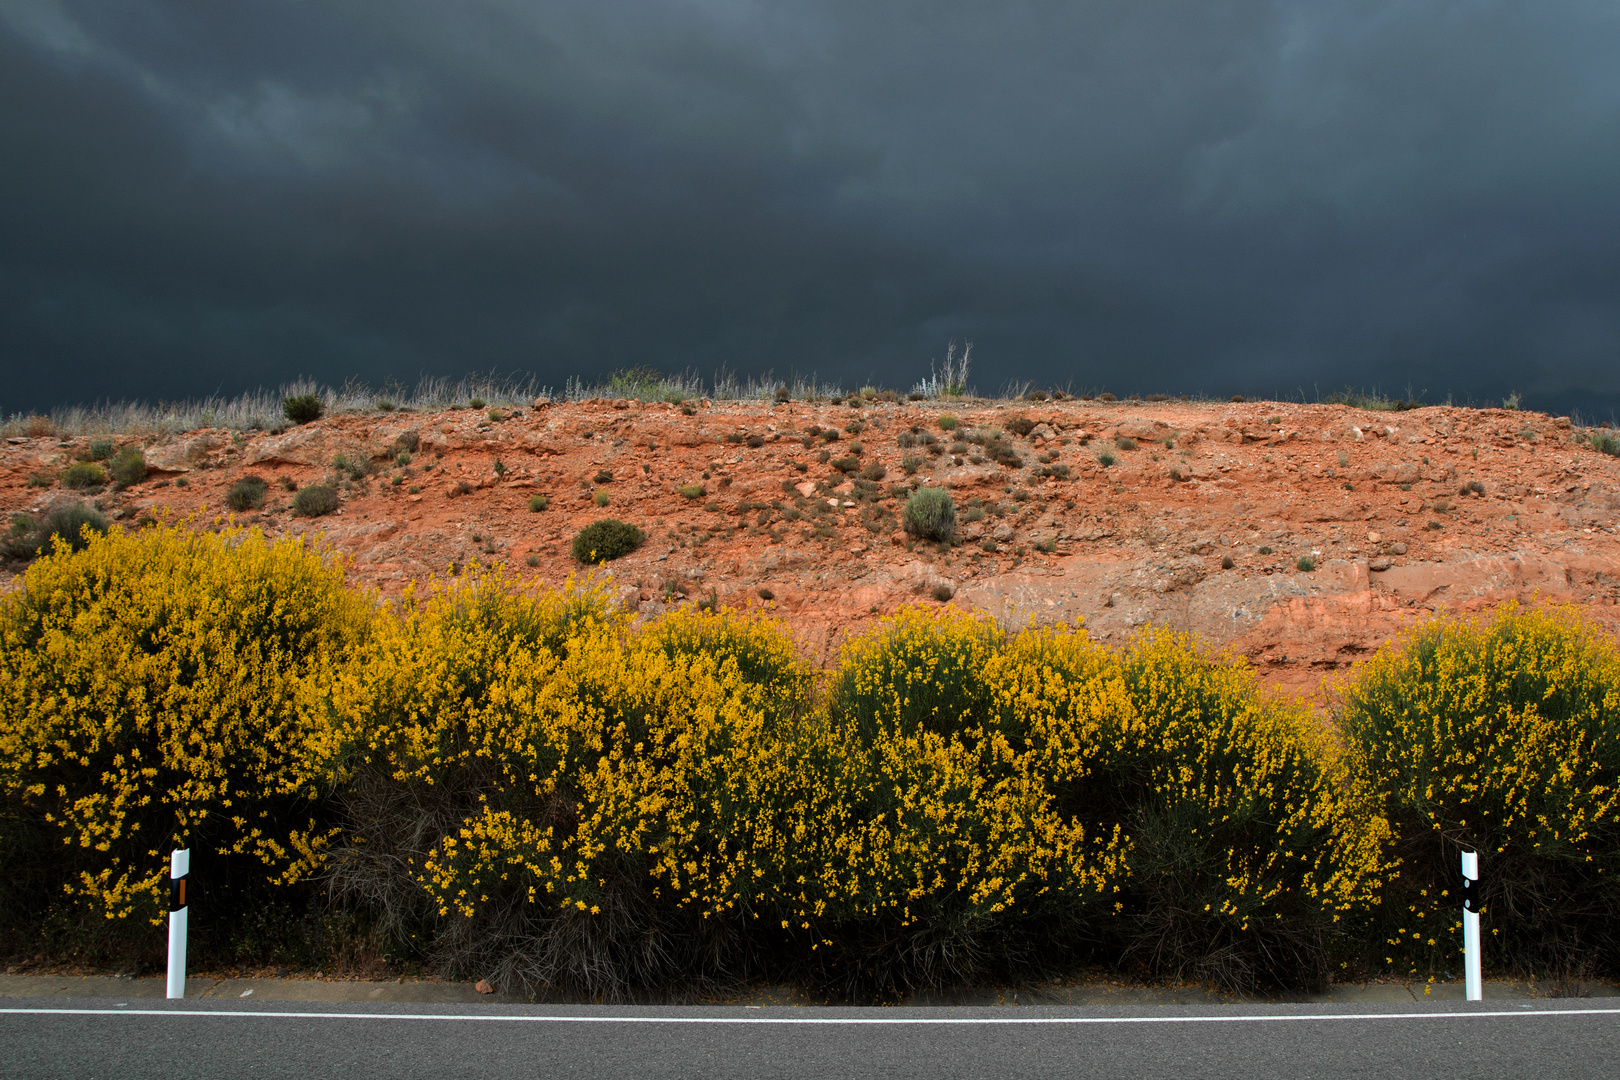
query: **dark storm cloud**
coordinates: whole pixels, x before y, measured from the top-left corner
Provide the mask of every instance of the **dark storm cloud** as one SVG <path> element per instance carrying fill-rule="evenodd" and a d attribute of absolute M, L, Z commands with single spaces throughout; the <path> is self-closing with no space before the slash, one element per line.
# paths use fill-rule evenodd
<path fill-rule="evenodd" d="M 422 372 L 533 371 L 545 382 L 635 364 L 912 382 L 953 336 L 973 338 L 981 390 L 1013 378 L 1140 391 L 1294 393 L 1352 385 L 1485 399 L 1523 390 L 1529 403 L 1607 416 L 1620 396 L 1620 18 L 1610 3 L 1002 3 L 800 2 L 124 3 L 0 0 L 0 409 L 106 396 L 174 396 L 240 389 L 304 374 L 412 381 Z"/>

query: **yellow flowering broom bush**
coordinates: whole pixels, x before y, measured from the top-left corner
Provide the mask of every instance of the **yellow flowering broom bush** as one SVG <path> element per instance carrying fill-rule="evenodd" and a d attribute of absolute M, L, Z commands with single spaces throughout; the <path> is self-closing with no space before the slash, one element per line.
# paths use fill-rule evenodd
<path fill-rule="evenodd" d="M 740 922 L 753 921 L 782 883 L 763 867 L 779 865 L 795 815 L 780 806 L 792 760 L 775 751 L 779 738 L 795 738 L 811 689 L 810 673 L 778 629 L 727 615 L 680 614 L 628 638 L 604 591 L 589 589 L 516 596 L 493 576 L 444 585 L 379 635 L 377 653 L 330 699 L 351 739 L 351 835 L 334 868 L 345 890 L 383 908 L 397 930 L 432 936 L 423 951 L 445 968 L 494 977 L 502 985 L 567 985 L 612 996 L 653 985 L 733 978 Z M 589 611 L 570 622 L 568 635 L 514 640 L 504 627 L 559 621 L 545 612 Z"/>
<path fill-rule="evenodd" d="M 1442 976 L 1461 973 L 1460 850 L 1479 852 L 1488 959 L 1521 972 L 1567 974 L 1620 967 L 1620 720 L 1620 649 L 1573 609 L 1526 611 L 1508 606 L 1484 621 L 1436 620 L 1382 649 L 1345 688 L 1339 721 L 1358 774 L 1374 789 L 1393 827 L 1393 853 L 1400 864 L 1373 929 L 1372 960 L 1405 975 Z"/>
<path fill-rule="evenodd" d="M 819 964 L 823 978 L 852 990 L 885 992 L 1025 968 L 1037 961 L 1051 934 L 1034 933 L 1041 914 L 1096 903 L 1119 868 L 1116 836 L 1089 837 L 1085 826 L 1055 813 L 1044 778 L 996 729 L 995 664 L 1007 646 L 1006 634 L 990 620 L 950 609 L 937 613 L 913 608 L 848 644 L 831 679 L 826 721 L 843 750 L 826 760 L 833 773 L 817 781 L 836 794 L 822 822 L 823 850 L 808 874 L 822 897 L 804 924 L 828 947 Z"/>
<path fill-rule="evenodd" d="M 910 609 L 852 641 L 820 680 L 778 625 L 728 612 L 687 611 L 632 627 L 604 583 L 525 591 L 499 569 L 429 583 L 387 607 L 343 586 L 341 567 L 299 541 L 161 527 L 55 548 L 0 603 L 0 901 L 9 925 L 146 926 L 161 914 L 168 848 L 191 844 L 201 895 L 217 914 L 221 891 L 264 897 L 316 876 L 371 925 L 441 969 L 523 987 L 568 986 L 614 997 L 657 986 L 719 985 L 756 975 L 807 978 L 851 993 L 880 995 L 958 980 L 1058 972 L 1086 959 L 1234 986 L 1312 980 L 1335 945 L 1377 943 L 1386 967 L 1444 975 L 1454 955 L 1456 850 L 1480 849 L 1498 960 L 1521 967 L 1615 965 L 1620 849 L 1620 653 L 1572 614 L 1505 612 L 1487 623 L 1438 623 L 1381 652 L 1346 689 L 1336 732 L 1295 704 L 1266 698 L 1251 671 L 1172 633 L 1150 630 L 1121 652 L 1101 648 L 1078 628 L 1007 632 L 984 616 Z"/>
<path fill-rule="evenodd" d="M 1381 850 L 1388 827 L 1357 783 L 1325 727 L 1297 704 L 1265 698 L 1252 671 L 1240 662 L 1209 656 L 1184 635 L 1149 630 L 1118 658 L 1130 710 L 1121 728 L 1110 732 L 1093 773 L 1103 787 L 1126 795 L 1132 804 L 1119 820 L 1129 833 L 1129 884 L 1120 932 L 1126 956 L 1145 963 L 1149 970 L 1247 988 L 1258 982 L 1311 982 L 1324 974 L 1330 942 L 1343 934 L 1345 921 L 1372 903 L 1382 882 Z"/>
<path fill-rule="evenodd" d="M 333 747 L 332 732 L 300 706 L 309 679 L 346 664 L 368 632 L 366 598 L 344 588 L 341 568 L 300 540 L 267 541 L 258 533 L 233 529 L 213 534 L 164 525 L 137 532 L 92 536 L 82 552 L 61 545 L 29 567 L 19 589 L 0 601 L 0 793 L 8 885 L 27 889 L 8 896 L 8 926 L 40 917 L 41 900 L 82 924 L 157 921 L 166 909 L 169 850 L 192 846 L 198 875 L 219 911 L 224 884 L 234 881 L 251 893 L 261 886 L 292 883 L 318 867 L 330 835 L 316 808 Z"/>
<path fill-rule="evenodd" d="M 538 593 L 519 592 L 502 573 L 475 566 L 464 577 L 433 581 L 422 591 L 410 586 L 397 608 L 380 619 L 366 652 L 321 685 L 314 705 L 337 734 L 341 750 L 334 756 L 334 776 L 346 834 L 328 869 L 335 894 L 376 916 L 384 932 L 421 953 L 468 951 L 467 943 L 436 923 L 441 905 L 423 886 L 423 865 L 429 851 L 479 811 L 490 794 L 513 790 L 535 792 L 524 812 L 543 817 L 549 790 L 578 754 L 580 733 L 547 721 L 556 670 L 571 652 L 618 633 L 622 621 L 606 592 L 592 584 Z M 492 943 L 467 961 L 485 960 Z"/>

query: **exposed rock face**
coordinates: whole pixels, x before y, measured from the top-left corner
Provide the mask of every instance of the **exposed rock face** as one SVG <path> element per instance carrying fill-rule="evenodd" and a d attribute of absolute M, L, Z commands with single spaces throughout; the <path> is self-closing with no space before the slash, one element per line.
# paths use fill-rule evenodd
<path fill-rule="evenodd" d="M 1250 659 L 1278 689 L 1310 692 L 1405 628 L 1437 611 L 1483 611 L 1509 601 L 1576 603 L 1614 627 L 1620 600 L 1620 461 L 1591 451 L 1566 419 L 1516 412 L 1438 408 L 1378 414 L 1336 406 L 1047 403 L 1027 408 L 980 403 L 874 405 L 858 410 L 824 404 L 705 404 L 689 417 L 673 406 L 603 401 L 540 404 L 502 422 L 475 411 L 333 417 L 271 436 L 200 430 L 146 447 L 151 478 L 101 501 L 127 524 L 161 511 L 207 524 L 223 509 L 226 489 L 246 471 L 298 483 L 337 482 L 344 491 L 339 514 L 309 521 L 289 515 L 290 497 L 278 483 L 266 508 L 241 519 L 270 533 L 318 534 L 347 557 L 352 578 L 392 596 L 406 583 L 476 561 L 501 561 L 523 576 L 557 584 L 579 570 L 567 553 L 574 531 L 598 517 L 622 517 L 647 530 L 648 544 L 609 568 L 625 602 L 647 616 L 707 597 L 781 616 L 816 659 L 830 660 L 847 634 L 913 602 L 982 608 L 1011 623 L 1084 622 L 1101 640 L 1119 644 L 1148 624 L 1184 628 Z M 9 513 L 37 508 L 59 493 L 26 486 L 30 476 L 66 463 L 78 443 L 15 438 L 0 446 L 0 507 Z M 903 483 L 945 485 L 958 503 L 958 543 L 947 549 L 910 540 L 899 526 Z M 947 451 L 977 428 L 1002 433 L 1024 464 L 988 460 L 979 441 Z M 879 481 L 833 469 L 847 455 L 885 471 Z M 957 433 L 940 432 L 936 418 L 947 409 L 962 419 Z M 1033 421 L 1026 439 L 1004 431 L 1013 415 Z M 702 484 L 701 498 L 681 497 L 679 484 Z M 533 495 L 548 497 L 542 512 L 528 509 Z"/>

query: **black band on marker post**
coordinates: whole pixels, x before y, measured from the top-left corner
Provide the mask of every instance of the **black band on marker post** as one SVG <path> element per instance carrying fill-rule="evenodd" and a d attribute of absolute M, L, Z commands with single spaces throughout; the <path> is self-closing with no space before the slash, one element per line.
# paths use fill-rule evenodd
<path fill-rule="evenodd" d="M 1462 886 L 1460 906 L 1466 911 L 1478 913 L 1480 909 L 1479 904 L 1478 881 L 1464 877 Z"/>
<path fill-rule="evenodd" d="M 187 886 L 189 874 L 181 877 L 170 879 L 170 899 L 169 908 L 170 912 L 181 910 L 187 906 Z"/>

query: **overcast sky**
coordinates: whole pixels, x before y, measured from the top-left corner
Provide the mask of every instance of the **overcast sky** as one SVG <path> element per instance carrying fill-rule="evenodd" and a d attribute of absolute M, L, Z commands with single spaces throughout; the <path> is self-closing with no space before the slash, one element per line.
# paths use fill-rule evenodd
<path fill-rule="evenodd" d="M 234 392 L 303 375 L 412 383 L 423 373 L 531 372 L 547 383 L 633 365 L 787 373 L 909 387 L 955 337 L 974 341 L 974 382 L 985 392 L 1014 380 L 1125 392 L 1314 395 L 1347 385 L 1484 403 L 1519 390 L 1528 405 L 1607 419 L 1620 405 L 1620 6 L 1611 1 L 1150 0 L 790 0 L 120 1 L 0 0 L 0 408 L 8 412 L 107 397 L 165 398 Z"/>

